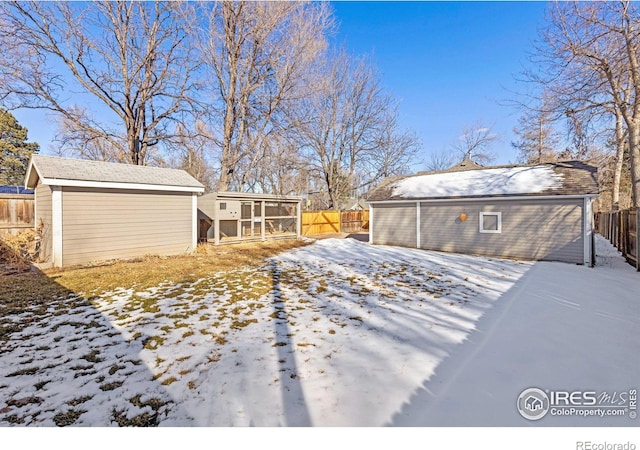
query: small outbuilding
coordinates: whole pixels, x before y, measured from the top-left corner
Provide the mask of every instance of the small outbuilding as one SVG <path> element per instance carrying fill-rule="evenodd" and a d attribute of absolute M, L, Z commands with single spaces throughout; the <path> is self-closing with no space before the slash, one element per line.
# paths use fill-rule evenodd
<path fill-rule="evenodd" d="M 573 161 L 524 166 L 505 166 L 485 168 L 468 160 L 446 171 L 422 173 L 388 180 L 370 194 L 370 242 L 440 251 L 531 260 L 548 260 L 592 265 L 595 260 L 593 238 L 593 217 L 592 204 L 599 192 L 596 168 L 579 161 Z"/>
<path fill-rule="evenodd" d="M 170 255 L 193 251 L 197 245 L 197 195 L 205 190 L 203 185 L 183 170 L 34 155 L 29 163 L 24 186 L 35 190 L 35 226 L 41 233 L 40 256 L 46 261 L 57 267 L 121 258 L 139 257 L 147 254 Z"/>
<path fill-rule="evenodd" d="M 251 193 L 223 192 L 214 192 L 198 197 L 199 240 L 212 242 L 216 244 L 244 241 L 290 238 L 298 238 L 301 234 L 301 197 Z"/>

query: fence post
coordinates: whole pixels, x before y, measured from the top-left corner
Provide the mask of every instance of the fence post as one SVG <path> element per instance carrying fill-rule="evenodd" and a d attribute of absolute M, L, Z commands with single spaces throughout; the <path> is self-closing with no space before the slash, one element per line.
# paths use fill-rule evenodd
<path fill-rule="evenodd" d="M 636 268 L 637 272 L 640 272 L 640 209 L 638 207 L 635 211 L 636 225 L 635 229 L 636 233 L 635 239 L 636 259 Z"/>

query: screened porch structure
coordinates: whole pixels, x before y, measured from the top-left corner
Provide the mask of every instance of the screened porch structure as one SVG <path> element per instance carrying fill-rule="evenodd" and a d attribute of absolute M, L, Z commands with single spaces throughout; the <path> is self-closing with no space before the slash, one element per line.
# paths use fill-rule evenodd
<path fill-rule="evenodd" d="M 217 245 L 224 243 L 275 239 L 284 238 L 298 238 L 301 234 L 301 197 L 283 196 L 264 194 L 227 192 L 214 192 L 198 197 L 198 229 L 199 240 L 203 242 L 211 242 Z"/>

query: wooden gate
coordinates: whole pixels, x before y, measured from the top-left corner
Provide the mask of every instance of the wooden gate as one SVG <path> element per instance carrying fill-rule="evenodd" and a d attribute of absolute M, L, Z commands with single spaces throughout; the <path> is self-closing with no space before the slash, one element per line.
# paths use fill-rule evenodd
<path fill-rule="evenodd" d="M 369 210 L 365 210 L 361 211 L 341 211 L 341 231 L 345 233 L 356 233 L 366 231 L 368 231 L 369 221 L 368 222 Z"/>

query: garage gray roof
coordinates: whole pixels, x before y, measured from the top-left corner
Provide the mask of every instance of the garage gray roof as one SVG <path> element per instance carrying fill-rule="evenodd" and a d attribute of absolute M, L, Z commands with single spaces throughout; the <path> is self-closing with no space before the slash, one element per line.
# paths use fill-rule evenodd
<path fill-rule="evenodd" d="M 82 182 L 115 183 L 191 188 L 195 191 L 202 191 L 204 186 L 184 170 L 97 161 L 55 157 L 40 155 L 34 155 L 31 160 L 26 182 L 27 187 L 34 188 L 38 177 L 49 180 L 68 180 Z"/>
<path fill-rule="evenodd" d="M 464 167 L 458 165 L 443 171 L 420 173 L 416 175 L 389 179 L 371 192 L 368 198 L 369 202 L 397 200 L 424 199 L 471 198 L 518 196 L 552 196 L 598 195 L 597 168 L 579 161 L 568 161 L 535 165 L 483 167 L 474 164 Z"/>

